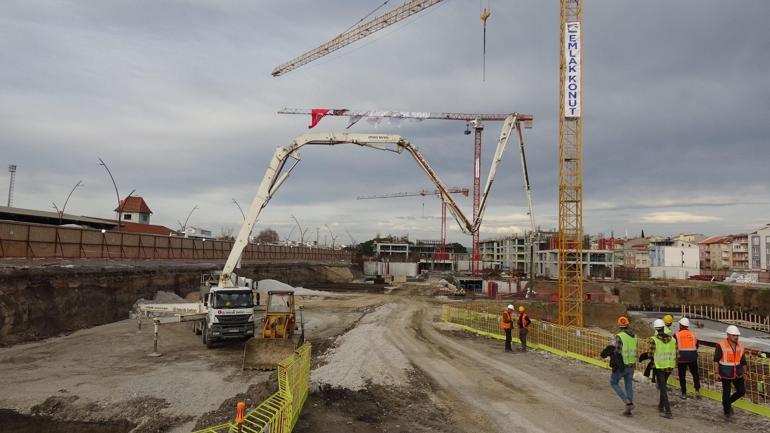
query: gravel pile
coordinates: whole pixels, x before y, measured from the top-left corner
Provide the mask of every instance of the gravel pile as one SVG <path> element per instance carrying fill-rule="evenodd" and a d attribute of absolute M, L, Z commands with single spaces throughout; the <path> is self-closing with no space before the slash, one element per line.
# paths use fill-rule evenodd
<path fill-rule="evenodd" d="M 409 374 L 412 370 L 411 364 L 399 349 L 392 343 L 383 330 L 383 324 L 397 307 L 393 304 L 386 304 L 363 317 L 355 328 L 338 337 L 333 348 L 322 357 L 323 365 L 311 372 L 311 383 L 317 386 L 326 385 L 337 388 L 343 388 L 355 391 L 365 389 L 368 384 L 390 386 L 399 386 L 409 383 Z"/>

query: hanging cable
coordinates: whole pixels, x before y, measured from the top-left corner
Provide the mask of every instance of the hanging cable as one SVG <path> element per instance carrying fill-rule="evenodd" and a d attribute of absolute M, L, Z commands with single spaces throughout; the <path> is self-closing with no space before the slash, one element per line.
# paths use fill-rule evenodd
<path fill-rule="evenodd" d="M 491 14 L 491 9 L 484 8 L 480 15 L 480 18 L 483 22 L 483 44 L 482 67 L 482 81 L 485 81 L 485 74 L 486 52 L 486 41 L 487 21 Z"/>
<path fill-rule="evenodd" d="M 373 14 L 387 4 L 391 0 L 385 0 L 382 4 L 370 12 L 365 16 L 352 25 L 344 31 L 341 33 L 344 33 L 350 30 L 362 22 Z"/>

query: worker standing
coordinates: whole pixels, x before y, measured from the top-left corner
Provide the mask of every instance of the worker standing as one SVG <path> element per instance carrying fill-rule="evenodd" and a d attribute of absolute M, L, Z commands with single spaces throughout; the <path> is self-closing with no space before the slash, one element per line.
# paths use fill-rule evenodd
<path fill-rule="evenodd" d="M 664 331 L 666 335 L 672 336 L 674 333 L 672 329 L 673 321 L 673 316 L 669 314 L 667 314 L 663 317 L 663 321 L 665 326 Z"/>
<path fill-rule="evenodd" d="M 630 417 L 635 406 L 633 403 L 633 379 L 637 354 L 637 349 L 638 343 L 636 335 L 628 329 L 629 325 L 628 317 L 620 316 L 617 321 L 620 332 L 614 336 L 613 343 L 615 349 L 615 353 L 621 354 L 620 359 L 616 358 L 620 365 L 614 367 L 612 373 L 610 382 L 613 389 L 626 406 L 623 414 Z M 619 383 L 622 377 L 624 382 L 625 392 L 620 388 Z"/>
<path fill-rule="evenodd" d="M 690 323 L 688 318 L 684 317 L 678 321 L 680 330 L 673 335 L 677 342 L 678 354 L 677 365 L 682 399 L 686 399 L 687 392 L 686 374 L 688 367 L 692 375 L 696 399 L 701 399 L 700 386 L 700 380 L 698 362 L 698 352 L 699 342 L 697 337 L 693 332 L 689 330 Z"/>
<path fill-rule="evenodd" d="M 653 325 L 656 330 L 656 335 L 650 338 L 649 351 L 649 355 L 653 358 L 654 364 L 654 373 L 656 381 L 660 394 L 658 408 L 661 416 L 667 418 L 672 418 L 672 415 L 667 393 L 667 382 L 670 375 L 676 365 L 677 353 L 676 342 L 672 336 L 666 334 L 665 330 L 666 328 L 664 321 L 660 319 L 656 319 Z"/>
<path fill-rule="evenodd" d="M 500 326 L 505 332 L 505 352 L 512 352 L 512 332 L 513 322 L 514 306 L 509 304 L 506 309 L 503 310 Z"/>
<path fill-rule="evenodd" d="M 521 351 L 526 353 L 527 349 L 527 334 L 529 333 L 529 329 L 531 321 L 525 311 L 525 307 L 520 305 L 519 310 L 518 320 L 517 320 L 519 331 L 519 337 L 521 344 Z"/>
<path fill-rule="evenodd" d="M 744 347 L 739 342 L 740 331 L 735 325 L 729 325 L 726 330 L 726 339 L 720 342 L 715 348 L 714 360 L 715 370 L 715 378 L 722 381 L 722 400 L 725 419 L 730 422 L 734 413 L 732 404 L 739 399 L 745 394 L 745 380 L 747 373 L 745 372 L 746 360 L 744 356 Z M 731 387 L 735 386 L 735 393 L 731 394 Z"/>

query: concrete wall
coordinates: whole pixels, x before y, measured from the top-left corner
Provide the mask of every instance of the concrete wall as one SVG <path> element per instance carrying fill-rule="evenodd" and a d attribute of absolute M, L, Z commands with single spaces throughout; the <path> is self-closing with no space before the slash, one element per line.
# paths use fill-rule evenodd
<path fill-rule="evenodd" d="M 411 277 L 416 277 L 418 274 L 418 263 L 410 262 L 386 262 L 364 261 L 363 268 L 364 274 L 369 276 L 380 275 L 406 276 Z"/>
<path fill-rule="evenodd" d="M 697 268 L 692 268 L 673 266 L 650 266 L 650 278 L 661 279 L 670 279 L 687 280 L 691 275 L 700 275 L 700 270 Z"/>

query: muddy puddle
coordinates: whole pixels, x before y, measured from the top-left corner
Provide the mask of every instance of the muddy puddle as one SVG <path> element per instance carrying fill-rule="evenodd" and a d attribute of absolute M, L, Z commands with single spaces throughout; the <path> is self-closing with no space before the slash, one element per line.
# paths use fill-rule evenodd
<path fill-rule="evenodd" d="M 135 425 L 126 421 L 98 422 L 58 421 L 44 416 L 24 415 L 11 410 L 4 409 L 0 409 L 0 433 L 25 433 L 36 431 L 51 433 L 127 433 L 133 429 Z"/>

